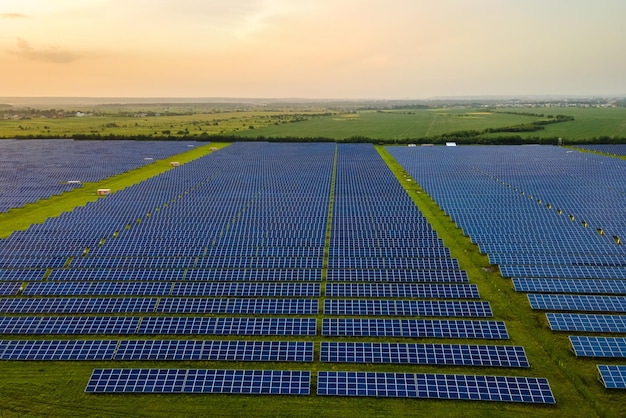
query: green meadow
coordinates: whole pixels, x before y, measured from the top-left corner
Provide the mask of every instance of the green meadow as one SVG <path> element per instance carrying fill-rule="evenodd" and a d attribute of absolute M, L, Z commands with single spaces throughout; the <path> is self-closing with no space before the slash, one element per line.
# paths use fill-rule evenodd
<path fill-rule="evenodd" d="M 317 117 L 305 121 L 275 126 L 268 126 L 252 131 L 236 132 L 237 136 L 250 138 L 258 136 L 275 137 L 324 137 L 339 140 L 355 137 L 362 137 L 374 139 L 387 140 L 410 138 L 426 138 L 453 132 L 472 130 L 481 130 L 489 128 L 499 128 L 527 123 L 545 119 L 536 117 L 492 112 L 481 110 L 453 109 L 405 109 L 403 110 L 370 110 Z"/>
<path fill-rule="evenodd" d="M 545 130 L 527 133 L 521 133 L 520 135 L 527 138 L 538 137 L 544 138 L 555 137 L 560 137 L 567 141 L 575 142 L 597 138 L 605 137 L 610 138 L 626 138 L 626 108 L 557 108 L 553 109 L 528 109 L 528 111 L 540 112 L 547 114 L 560 114 L 574 117 L 574 120 L 562 123 L 545 126 Z M 506 109 L 514 112 L 520 110 L 516 109 Z"/>
<path fill-rule="evenodd" d="M 303 139 L 320 138 L 340 141 L 353 140 L 388 142 L 402 141 L 437 142 L 446 141 L 442 136 L 471 138 L 470 143 L 505 137 L 517 137 L 530 141 L 561 138 L 569 142 L 593 141 L 598 139 L 626 141 L 626 108 L 537 107 L 519 108 L 472 107 L 467 106 L 398 108 L 363 108 L 357 103 L 339 105 L 319 103 L 306 105 L 276 104 L 270 106 L 252 105 L 229 105 L 205 104 L 168 106 L 154 105 L 101 106 L 93 108 L 65 108 L 64 118 L 44 117 L 36 113 L 25 119 L 11 119 L 11 110 L 0 109 L 0 132 L 0 138 L 70 138 L 76 136 L 83 138 L 175 138 L 210 140 L 214 138 L 233 140 L 239 138 L 247 140 L 275 138 Z M 557 115 L 572 116 L 573 120 L 543 125 L 540 130 L 512 132 L 507 129 L 548 121 Z M 81 111 L 82 117 L 74 116 Z"/>

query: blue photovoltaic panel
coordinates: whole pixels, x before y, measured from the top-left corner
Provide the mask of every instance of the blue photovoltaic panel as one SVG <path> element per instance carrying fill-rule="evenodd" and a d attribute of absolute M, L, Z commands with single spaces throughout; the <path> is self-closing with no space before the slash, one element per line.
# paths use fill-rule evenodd
<path fill-rule="evenodd" d="M 219 296 L 262 297 L 280 296 L 283 297 L 320 297 L 320 285 L 317 283 L 225 283 L 219 282 L 215 283 L 199 282 L 183 282 L 174 284 L 171 291 L 171 296 Z"/>
<path fill-rule="evenodd" d="M 0 351 L 0 359 L 5 360 L 109 360 L 113 358 L 113 354 L 118 343 L 116 340 L 12 340 L 10 341 L 3 341 L 3 347 Z"/>
<path fill-rule="evenodd" d="M 67 260 L 67 257 L 28 257 L 22 258 L 12 257 L 0 257 L 0 268 L 15 269 L 38 269 L 59 268 L 63 267 Z"/>
<path fill-rule="evenodd" d="M 322 277 L 322 269 L 189 269 L 185 275 L 185 281 L 280 281 L 284 282 L 291 281 L 321 281 Z"/>
<path fill-rule="evenodd" d="M 164 282 L 132 282 L 128 283 L 120 282 L 55 282 L 48 281 L 42 282 L 30 283 L 22 293 L 23 295 L 50 296 L 54 295 L 63 296 L 80 296 L 93 295 L 97 296 L 108 295 L 149 296 L 167 296 L 171 293 L 172 283 Z"/>
<path fill-rule="evenodd" d="M 97 269 L 57 269 L 53 270 L 48 277 L 49 281 L 150 281 L 178 281 L 182 280 L 185 273 L 185 269 L 128 269 L 120 268 L 116 269 L 110 268 L 101 268 Z"/>
<path fill-rule="evenodd" d="M 316 320 L 304 318 L 240 318 L 222 317 L 218 318 L 198 317 L 144 317 L 136 334 L 187 334 L 210 335 L 316 335 Z"/>
<path fill-rule="evenodd" d="M 0 300 L 0 312 L 5 313 L 141 313 L 154 312 L 157 302 L 157 298 L 4 298 Z"/>
<path fill-rule="evenodd" d="M 622 358 L 626 357 L 626 338 L 622 337 L 606 337 L 584 336 L 569 336 L 570 342 L 574 351 L 577 356 L 590 357 L 607 357 Z"/>
<path fill-rule="evenodd" d="M 622 267 L 583 266 L 585 265 L 557 266 L 529 265 L 518 265 L 512 266 L 500 266 L 501 274 L 505 277 L 534 277 L 557 278 L 577 278 L 602 279 L 626 279 L 626 268 Z"/>
<path fill-rule="evenodd" d="M 328 299 L 324 301 L 324 313 L 328 315 L 354 315 L 359 316 L 363 315 L 386 316 L 428 316 L 445 317 L 449 316 L 458 317 L 493 317 L 489 302 L 471 301 L 441 301 L 421 300 L 417 301 L 405 300 L 357 299 L 343 300 L 345 299 Z"/>
<path fill-rule="evenodd" d="M 327 281 L 332 282 L 388 282 L 392 283 L 397 282 L 409 283 L 432 282 L 458 282 L 465 283 L 469 282 L 467 274 L 464 270 L 397 270 L 391 269 L 387 270 L 373 269 L 328 269 Z"/>
<path fill-rule="evenodd" d="M 0 282 L 0 295 L 3 296 L 13 296 L 18 294 L 21 288 L 22 284 L 18 282 Z"/>
<path fill-rule="evenodd" d="M 209 299 L 207 298 L 162 298 L 159 303 L 156 312 L 163 313 L 199 313 L 232 314 L 284 314 L 313 315 L 318 313 L 318 301 L 314 299 L 275 299 L 253 298 L 242 299 L 228 298 Z"/>
<path fill-rule="evenodd" d="M 325 318 L 322 324 L 322 336 L 374 336 L 397 337 L 424 337 L 447 338 L 473 338 L 496 339 L 509 339 L 504 322 L 498 321 L 456 320 L 426 320 L 404 319 L 359 319 L 345 318 L 333 319 Z"/>
<path fill-rule="evenodd" d="M 530 367 L 523 347 L 519 346 L 473 345 L 443 344 L 377 343 L 365 342 L 321 342 L 320 362 L 347 363 L 373 363 L 450 365 L 496 366 L 503 367 Z"/>
<path fill-rule="evenodd" d="M 215 361 L 278 361 L 313 362 L 313 342 L 258 341 L 214 340 L 122 340 L 116 352 L 114 360 L 192 360 Z"/>
<path fill-rule="evenodd" d="M 597 365 L 600 376 L 600 380 L 604 385 L 608 389 L 626 389 L 626 365 Z"/>
<path fill-rule="evenodd" d="M 387 258 L 381 257 L 377 258 L 371 257 L 330 257 L 328 261 L 328 267 L 339 269 L 365 268 L 384 269 L 459 269 L 458 260 L 450 258 Z"/>
<path fill-rule="evenodd" d="M 84 392 L 91 393 L 212 393 L 257 394 L 310 395 L 310 371 L 239 370 L 211 370 L 189 369 L 95 369 Z"/>
<path fill-rule="evenodd" d="M 626 312 L 626 296 L 610 296 L 588 295 L 546 294 L 534 294 L 527 294 L 532 309 L 545 310 L 583 311 Z"/>
<path fill-rule="evenodd" d="M 0 269 L 0 281 L 18 281 L 22 282 L 27 281 L 35 281 L 42 280 L 46 271 L 45 269 Z"/>
<path fill-rule="evenodd" d="M 551 329 L 555 331 L 577 331 L 600 332 L 618 332 L 622 333 L 626 332 L 626 316 L 620 315 L 582 314 L 554 313 L 545 313 Z"/>
<path fill-rule="evenodd" d="M 516 291 L 523 292 L 565 293 L 590 293 L 613 294 L 626 294 L 626 280 L 601 280 L 587 279 L 583 280 L 579 279 L 551 279 L 529 278 L 512 278 Z"/>
<path fill-rule="evenodd" d="M 405 298 L 427 298 L 470 299 L 479 298 L 477 286 L 473 284 L 407 284 L 385 283 L 328 283 L 325 288 L 326 297 L 382 297 Z"/>
<path fill-rule="evenodd" d="M 444 399 L 495 401 L 532 403 L 555 404 L 555 399 L 547 380 L 543 378 L 523 377 L 426 374 L 359 372 L 330 372 L 323 371 L 318 372 L 317 389 L 317 395 L 352 396 L 389 397 Z"/>
<path fill-rule="evenodd" d="M 6 317 L 0 317 L 0 334 L 54 334 L 58 335 L 69 334 L 131 334 L 135 333 L 139 322 L 140 317 L 113 316 L 115 317 L 95 316 L 61 316 L 57 317 L 31 316 L 16 316 Z"/>

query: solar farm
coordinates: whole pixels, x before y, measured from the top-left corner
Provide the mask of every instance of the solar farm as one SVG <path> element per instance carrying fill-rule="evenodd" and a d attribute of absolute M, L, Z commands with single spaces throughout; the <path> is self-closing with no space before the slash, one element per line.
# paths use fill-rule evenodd
<path fill-rule="evenodd" d="M 0 397 L 31 396 L 35 389 L 49 414 L 124 415 L 373 415 L 546 415 L 552 413 L 616 416 L 626 414 L 625 388 L 626 270 L 625 161 L 609 156 L 549 146 L 379 147 L 367 144 L 241 142 L 208 151 L 210 145 L 182 142 L 124 142 L 120 148 L 102 141 L 60 141 L 57 149 L 42 140 L 46 153 L 28 152 L 33 141 L 6 141 L 3 159 L 28 159 L 31 183 L 48 176 L 51 186 L 19 200 L 24 186 L 0 191 L 4 213 L 64 191 L 63 180 L 80 179 L 105 185 L 107 177 L 176 156 L 190 148 L 206 147 L 207 154 L 0 239 L 0 361 L 5 372 Z M 488 256 L 488 268 L 475 266 L 449 239 L 451 233 L 470 241 L 469 251 Z M 428 217 L 432 210 L 419 204 L 426 196 L 438 205 L 443 221 Z M 13 403 L 1 413 L 29 414 L 29 405 Z M 9 178 L 19 164 L 10 163 L 0 177 Z M 49 167 L 72 161 L 56 174 Z M 106 152 L 111 156 L 93 161 L 94 155 Z M 447 219 L 453 230 L 440 227 Z"/>

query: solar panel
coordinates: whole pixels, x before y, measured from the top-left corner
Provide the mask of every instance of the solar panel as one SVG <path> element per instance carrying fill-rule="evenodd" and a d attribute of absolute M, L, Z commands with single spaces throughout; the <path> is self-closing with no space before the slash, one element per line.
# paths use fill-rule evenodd
<path fill-rule="evenodd" d="M 604 385 L 607 389 L 626 389 L 626 365 L 598 365 L 598 370 L 600 375 L 599 378 Z"/>
<path fill-rule="evenodd" d="M 626 332 L 626 316 L 612 315 L 590 314 L 546 313 L 547 318 L 551 329 L 555 331 L 577 331 L 600 332 Z"/>
<path fill-rule="evenodd" d="M 326 297 L 383 297 L 406 298 L 439 298 L 462 299 L 479 298 L 478 287 L 473 284 L 407 284 L 385 283 L 328 283 L 325 288 Z"/>
<path fill-rule="evenodd" d="M 626 294 L 626 280 L 620 280 L 566 279 L 551 279 L 529 278 L 513 278 L 512 280 L 516 291 L 523 292 L 540 292 L 563 293 L 591 293 L 614 294 Z"/>
<path fill-rule="evenodd" d="M 0 281 L 18 281 L 22 282 L 27 281 L 35 281 L 42 280 L 46 271 L 45 269 L 0 269 Z"/>
<path fill-rule="evenodd" d="M 112 317 L 102 316 L 56 316 L 52 317 L 36 316 L 15 316 L 7 317 L 0 317 L 0 334 L 131 334 L 135 332 L 139 323 L 139 317 L 116 316 Z"/>
<path fill-rule="evenodd" d="M 276 299 L 254 298 L 247 299 L 223 298 L 162 298 L 156 308 L 156 312 L 163 313 L 204 313 L 227 314 L 285 314 L 314 315 L 318 313 L 318 301 L 314 299 Z"/>
<path fill-rule="evenodd" d="M 122 340 L 115 354 L 114 360 L 192 360 L 215 361 L 278 361 L 313 362 L 313 342 L 260 341 L 214 340 Z"/>
<path fill-rule="evenodd" d="M 391 397 L 445 399 L 472 400 L 533 403 L 554 404 L 555 400 L 547 380 L 543 378 L 525 377 L 459 375 L 360 372 L 332 372 L 318 371 L 317 390 L 317 395 Z"/>
<path fill-rule="evenodd" d="M 532 293 L 527 295 L 532 309 L 543 310 L 555 310 L 613 312 L 626 312 L 626 296 L 610 296 L 588 295 L 549 294 L 536 294 Z"/>
<path fill-rule="evenodd" d="M 569 336 L 570 342 L 574 351 L 577 356 L 588 357 L 608 357 L 622 358 L 626 357 L 626 338 L 622 337 L 606 337 L 584 336 Z"/>
<path fill-rule="evenodd" d="M 89 393 L 221 393 L 254 394 L 310 395 L 310 371 L 241 370 L 213 370 L 191 369 L 94 369 L 84 392 Z"/>
<path fill-rule="evenodd" d="M 427 344 L 352 342 L 321 342 L 320 361 L 338 363 L 365 363 L 412 364 L 459 365 L 514 367 L 530 367 L 523 346 L 472 345 L 444 344 Z"/>
<path fill-rule="evenodd" d="M 0 282 L 0 295 L 3 296 L 13 296 L 18 294 L 21 289 L 22 285 L 22 283 L 14 282 Z"/>
<path fill-rule="evenodd" d="M 151 296 L 167 296 L 171 293 L 172 287 L 172 283 L 164 282 L 130 282 L 126 283 L 116 282 L 55 282 L 48 281 L 42 282 L 30 283 L 22 293 L 24 295 L 46 296 L 51 295 L 65 296 L 108 295 Z"/>
<path fill-rule="evenodd" d="M 5 360 L 109 360 L 113 358 L 113 354 L 118 343 L 116 340 L 11 340 L 9 341 L 3 341 L 3 348 L 0 352 L 0 359 Z"/>
<path fill-rule="evenodd" d="M 335 319 L 325 318 L 322 324 L 322 335 L 327 336 L 375 336 L 398 337 L 424 337 L 447 338 L 473 338 L 496 339 L 509 339 L 504 322 L 498 321 L 456 320 L 427 320 L 405 319 L 364 319 L 342 318 Z"/>
<path fill-rule="evenodd" d="M 0 312 L 5 313 L 132 313 L 141 313 L 154 312 L 157 302 L 157 298 L 2 298 L 0 301 Z"/>
<path fill-rule="evenodd" d="M 449 316 L 460 317 L 493 317 L 489 302 L 469 301 L 440 301 L 422 300 L 418 301 L 404 300 L 356 299 L 347 300 L 343 299 L 328 299 L 324 301 L 324 313 L 328 315 L 364 315 L 387 316 L 428 316 L 445 317 Z"/>
<path fill-rule="evenodd" d="M 190 282 L 183 282 L 181 283 L 174 283 L 170 293 L 174 296 L 229 296 L 252 297 L 272 296 L 291 297 L 320 297 L 320 285 L 317 283 L 254 283 Z"/>
<path fill-rule="evenodd" d="M 217 318 L 201 317 L 143 317 L 136 334 L 186 334 L 209 335 L 316 335 L 316 320 L 312 318 L 243 318 L 221 317 Z"/>
<path fill-rule="evenodd" d="M 465 283 L 469 282 L 467 274 L 464 270 L 397 270 L 391 269 L 387 270 L 381 269 L 328 269 L 327 278 L 328 282 L 351 282 L 355 281 L 360 282 L 420 283 L 433 282 L 452 282 Z"/>
<path fill-rule="evenodd" d="M 185 281 L 284 281 L 321 281 L 322 277 L 322 269 L 189 269 L 184 277 Z"/>

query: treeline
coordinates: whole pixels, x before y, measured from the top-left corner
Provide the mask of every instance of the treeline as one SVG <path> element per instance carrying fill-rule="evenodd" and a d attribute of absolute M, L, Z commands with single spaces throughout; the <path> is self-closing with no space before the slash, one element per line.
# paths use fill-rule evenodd
<path fill-rule="evenodd" d="M 86 140 L 125 140 L 148 141 L 187 141 L 210 142 L 252 142 L 256 141 L 267 142 L 322 142 L 355 143 L 394 144 L 402 145 L 409 144 L 421 145 L 426 144 L 433 144 L 438 145 L 453 142 L 463 145 L 477 144 L 482 145 L 501 145 L 546 144 L 556 145 L 560 142 L 558 137 L 524 137 L 517 135 L 484 136 L 478 131 L 469 130 L 444 134 L 432 137 L 414 138 L 398 138 L 390 139 L 372 138 L 364 136 L 356 136 L 340 139 L 320 136 L 300 137 L 268 137 L 264 136 L 246 137 L 220 134 L 214 135 L 201 134 L 179 135 L 124 135 L 76 134 L 67 136 L 55 135 L 19 135 L 4 139 L 18 139 L 22 140 L 35 139 L 63 139 Z M 614 137 L 603 136 L 565 142 L 572 144 L 626 144 L 626 137 Z"/>

